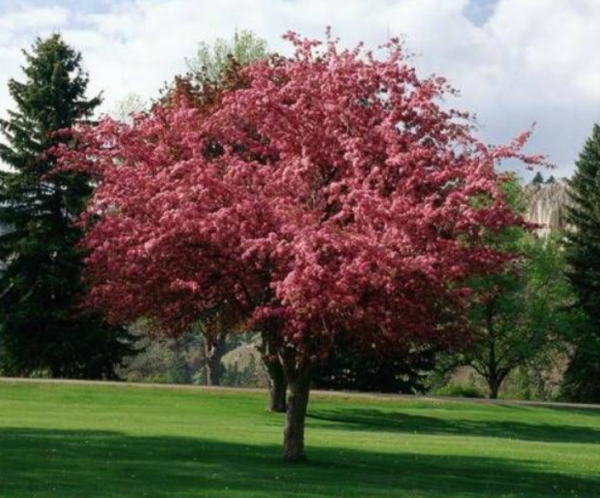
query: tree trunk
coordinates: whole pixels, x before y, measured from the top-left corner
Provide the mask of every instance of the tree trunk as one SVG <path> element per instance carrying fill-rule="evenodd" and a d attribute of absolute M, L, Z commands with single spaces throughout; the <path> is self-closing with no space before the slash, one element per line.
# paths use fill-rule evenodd
<path fill-rule="evenodd" d="M 225 335 L 219 334 L 213 341 L 209 340 L 205 338 L 206 377 L 208 386 L 219 386 L 221 381 L 222 369 L 221 361 L 225 351 Z"/>
<path fill-rule="evenodd" d="M 269 378 L 269 390 L 268 411 L 278 413 L 285 413 L 287 406 L 286 400 L 287 392 L 287 382 L 283 368 L 278 358 L 270 358 L 263 354 L 263 359 Z"/>
<path fill-rule="evenodd" d="M 500 383 L 494 379 L 490 379 L 489 381 L 488 379 L 489 395 L 489 399 L 497 399 L 498 397 L 500 387 Z"/>
<path fill-rule="evenodd" d="M 214 356 L 207 357 L 206 366 L 206 377 L 208 386 L 219 386 L 221 378 L 221 368 L 220 359 L 216 355 Z"/>
<path fill-rule="evenodd" d="M 285 413 L 287 408 L 286 395 L 287 397 L 287 380 L 285 371 L 278 353 L 278 345 L 271 334 L 263 330 L 261 337 L 262 339 L 261 344 L 256 348 L 260 351 L 268 376 L 269 388 L 268 411 L 279 413 Z"/>
<path fill-rule="evenodd" d="M 283 452 L 284 460 L 288 462 L 300 462 L 306 460 L 304 449 L 304 432 L 310 388 L 310 369 L 306 366 L 294 373 L 294 375 L 287 375 L 289 393 L 287 402 L 286 423 L 285 423 Z M 288 370 L 286 367 L 286 375 Z"/>
<path fill-rule="evenodd" d="M 511 368 L 507 368 L 503 368 L 495 369 L 492 374 L 488 379 L 489 395 L 489 399 L 497 399 L 499 394 L 500 389 L 508 375 L 512 370 Z"/>
<path fill-rule="evenodd" d="M 497 399 L 501 383 L 501 379 L 499 373 L 496 351 L 496 336 L 494 326 L 494 309 L 495 301 L 493 300 L 492 302 L 488 303 L 486 321 L 487 321 L 488 339 L 488 355 L 487 376 L 487 380 L 489 391 L 488 399 Z"/>

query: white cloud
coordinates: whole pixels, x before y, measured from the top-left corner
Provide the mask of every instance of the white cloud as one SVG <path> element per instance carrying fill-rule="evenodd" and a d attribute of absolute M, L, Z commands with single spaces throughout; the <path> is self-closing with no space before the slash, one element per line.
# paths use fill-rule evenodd
<path fill-rule="evenodd" d="M 446 76 L 463 96 L 453 104 L 476 113 L 483 126 L 481 133 L 486 141 L 504 142 L 537 120 L 538 127 L 530 150 L 548 153 L 563 174 L 568 171 L 594 121 L 600 119 L 600 56 L 596 53 L 600 42 L 600 0 L 498 0 L 494 10 L 489 9 L 490 1 L 486 0 L 486 10 L 492 13 L 483 25 L 474 25 L 467 14 L 477 0 L 132 0 L 108 2 L 99 12 L 77 9 L 70 3 L 55 1 L 55 7 L 22 9 L 0 15 L 0 109 L 9 106 L 4 83 L 9 76 L 18 76 L 19 48 L 30 43 L 34 36 L 61 28 L 67 39 L 82 51 L 91 74 L 93 91 L 104 90 L 106 98 L 105 111 L 113 108 L 120 99 L 133 92 L 146 97 L 154 96 L 165 81 L 185 69 L 185 58 L 193 54 L 198 42 L 231 36 L 235 29 L 251 29 L 268 40 L 272 49 L 288 51 L 280 36 L 290 28 L 305 35 L 322 37 L 326 26 L 331 25 L 343 42 L 351 45 L 362 39 L 373 48 L 390 36 L 404 35 L 409 49 L 417 54 L 415 62 L 423 74 L 433 72 Z"/>
<path fill-rule="evenodd" d="M 17 10 L 11 11 L 0 17 L 0 28 L 5 36 L 9 32 L 19 32 L 27 30 L 45 28 L 56 28 L 62 26 L 67 22 L 69 16 L 69 12 L 66 8 L 55 6 L 57 7 L 27 9 L 22 7 Z"/>

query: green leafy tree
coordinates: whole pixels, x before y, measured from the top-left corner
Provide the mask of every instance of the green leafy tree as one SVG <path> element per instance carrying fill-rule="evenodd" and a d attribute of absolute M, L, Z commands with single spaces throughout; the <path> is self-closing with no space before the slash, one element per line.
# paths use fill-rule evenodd
<path fill-rule="evenodd" d="M 486 382 L 490 398 L 497 398 L 500 388 L 510 374 L 520 368 L 537 367 L 542 363 L 550 362 L 557 347 L 580 321 L 580 311 L 574 306 L 575 298 L 572 287 L 564 274 L 565 258 L 559 243 L 555 238 L 539 238 L 523 229 L 514 227 L 504 231 L 492 244 L 498 246 L 504 251 L 520 255 L 504 271 L 498 274 L 474 278 L 471 283 L 474 295 L 474 304 L 471 309 L 469 319 L 474 334 L 472 344 L 458 355 L 458 365 L 470 365 Z M 507 193 L 515 210 L 520 213 L 523 209 L 522 191 L 515 181 L 506 182 Z"/>
<path fill-rule="evenodd" d="M 101 378 L 114 376 L 114 368 L 129 351 L 128 337 L 122 329 L 109 327 L 93 312 L 80 309 L 77 303 L 83 288 L 80 279 L 83 255 L 77 245 L 81 236 L 80 229 L 73 223 L 82 211 L 93 187 L 85 174 L 69 172 L 50 174 L 56 165 L 48 151 L 62 140 L 55 131 L 71 127 L 81 120 L 88 120 L 101 101 L 100 97 L 86 98 L 88 77 L 81 67 L 81 55 L 65 43 L 58 34 L 45 39 L 37 39 L 30 52 L 25 51 L 24 81 L 9 80 L 9 91 L 16 105 L 6 120 L 0 120 L 0 130 L 5 138 L 0 147 L 0 158 L 9 169 L 0 173 L 0 225 L 9 226 L 9 231 L 0 237 L 0 259 L 5 266 L 0 279 L 0 331 L 3 343 L 2 370 L 7 375 L 29 375 L 40 372 L 57 377 Z"/>
<path fill-rule="evenodd" d="M 539 239 L 525 235 L 520 241 L 513 241 L 524 255 L 510 269 L 496 276 L 481 279 L 474 284 L 475 291 L 480 298 L 471 315 L 471 322 L 476 332 L 472 349 L 467 355 L 470 364 L 485 380 L 489 389 L 489 397 L 496 398 L 503 383 L 512 372 L 519 368 L 536 368 L 541 364 L 548 364 L 569 331 L 579 320 L 578 309 L 573 307 L 574 297 L 571 287 L 564 275 L 564 256 L 557 241 L 553 239 Z"/>
<path fill-rule="evenodd" d="M 576 164 L 575 172 L 569 184 L 570 205 L 567 209 L 566 250 L 567 250 L 568 276 L 575 289 L 579 303 L 589 319 L 589 332 L 584 332 L 573 338 L 576 351 L 565 376 L 564 395 L 568 398 L 579 401 L 600 401 L 600 125 L 595 125 L 591 136 L 586 142 Z"/>
<path fill-rule="evenodd" d="M 215 85 L 222 85 L 226 79 L 227 72 L 234 60 L 238 66 L 243 67 L 268 56 L 266 41 L 257 36 L 250 30 L 236 31 L 232 41 L 219 38 L 212 45 L 201 43 L 194 58 L 187 61 L 189 70 L 201 84 L 209 83 Z"/>

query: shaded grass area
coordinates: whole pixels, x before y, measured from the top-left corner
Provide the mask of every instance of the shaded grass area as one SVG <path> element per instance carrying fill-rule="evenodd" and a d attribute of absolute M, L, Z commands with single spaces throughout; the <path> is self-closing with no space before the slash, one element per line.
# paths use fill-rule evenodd
<path fill-rule="evenodd" d="M 534 424 L 532 422 L 455 419 L 446 420 L 429 416 L 397 412 L 387 413 L 380 410 L 365 408 L 364 409 L 334 410 L 327 410 L 317 411 L 308 417 L 316 420 L 332 422 L 328 427 L 345 431 L 350 430 L 357 430 L 409 433 L 417 434 L 469 436 L 511 439 L 526 441 L 565 443 L 581 443 L 600 444 L 600 427 L 560 425 L 544 423 L 542 418 Z M 520 410 L 517 406 L 512 410 Z"/>
<path fill-rule="evenodd" d="M 265 413 L 262 395 L 221 392 L 159 390 L 116 387 L 0 384 L 0 498 L 198 497 L 591 497 L 600 497 L 600 412 L 439 402 L 352 400 L 321 398 L 312 400 L 308 425 L 309 464 L 288 466 L 279 460 L 282 416 Z"/>

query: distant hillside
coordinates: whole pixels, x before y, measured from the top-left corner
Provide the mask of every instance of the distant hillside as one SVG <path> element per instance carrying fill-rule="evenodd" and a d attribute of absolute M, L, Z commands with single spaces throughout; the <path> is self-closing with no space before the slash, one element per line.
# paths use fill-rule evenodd
<path fill-rule="evenodd" d="M 525 215 L 526 220 L 542 226 L 539 230 L 540 234 L 545 235 L 559 231 L 565 224 L 565 208 L 568 203 L 567 183 L 565 179 L 560 179 L 552 183 L 530 184 L 525 187 L 525 193 L 527 201 L 527 207 Z"/>

